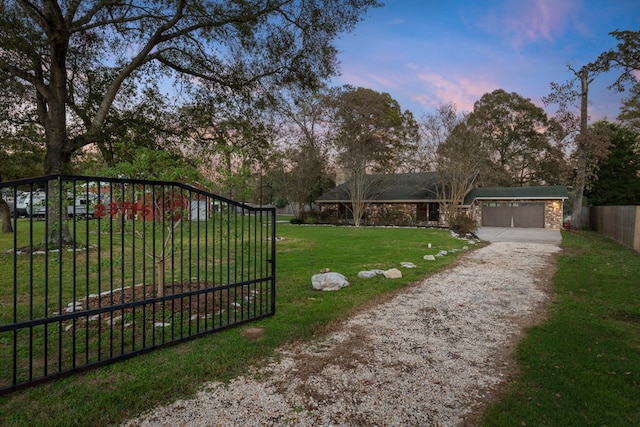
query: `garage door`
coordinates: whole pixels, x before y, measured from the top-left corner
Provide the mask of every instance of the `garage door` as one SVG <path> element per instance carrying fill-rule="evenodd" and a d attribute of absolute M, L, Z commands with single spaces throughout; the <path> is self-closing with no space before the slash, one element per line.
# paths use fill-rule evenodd
<path fill-rule="evenodd" d="M 544 214 L 545 210 L 543 201 L 534 203 L 484 203 L 482 207 L 482 226 L 505 227 L 538 228 L 544 228 Z"/>

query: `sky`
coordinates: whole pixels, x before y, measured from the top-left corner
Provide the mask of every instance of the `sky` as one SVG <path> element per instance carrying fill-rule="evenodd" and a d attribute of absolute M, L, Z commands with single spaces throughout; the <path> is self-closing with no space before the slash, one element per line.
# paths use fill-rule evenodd
<path fill-rule="evenodd" d="M 473 104 L 485 94 L 498 89 L 517 93 L 545 109 L 552 116 L 556 107 L 544 107 L 542 97 L 550 93 L 550 82 L 564 83 L 574 77 L 567 66 L 571 65 L 576 70 L 597 58 L 599 54 L 616 46 L 616 39 L 608 33 L 617 30 L 640 31 L 640 0 L 382 0 L 386 6 L 369 10 L 353 32 L 343 35 L 337 42 L 342 74 L 332 82 L 337 85 L 348 84 L 388 93 L 399 102 L 401 108 L 410 110 L 418 120 L 425 114 L 433 114 L 438 106 L 447 103 L 454 103 L 460 112 L 473 110 Z M 629 93 L 617 94 L 607 88 L 618 76 L 611 72 L 597 77 L 590 87 L 590 114 L 592 121 L 606 118 L 612 121 L 617 117 L 622 100 Z"/>

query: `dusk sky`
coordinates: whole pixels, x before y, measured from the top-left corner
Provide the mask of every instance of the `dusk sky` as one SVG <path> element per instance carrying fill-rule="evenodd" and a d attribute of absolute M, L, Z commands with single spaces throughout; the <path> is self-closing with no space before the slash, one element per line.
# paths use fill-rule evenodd
<path fill-rule="evenodd" d="M 400 103 L 401 108 L 411 110 L 418 120 L 424 113 L 433 113 L 438 105 L 452 101 L 460 111 L 472 111 L 474 103 L 486 93 L 499 89 L 518 93 L 543 107 L 541 98 L 549 93 L 551 82 L 563 83 L 573 77 L 566 64 L 570 64 L 576 69 L 596 59 L 600 53 L 616 46 L 616 41 L 610 34 L 614 29 L 640 31 L 640 0 L 436 0 L 386 0 L 384 7 L 370 10 L 364 21 L 358 24 L 354 32 L 341 37 L 337 44 L 340 54 L 342 75 L 333 81 L 336 85 L 349 84 L 388 93 Z M 614 118 L 618 115 L 621 100 L 628 93 L 616 94 L 606 89 L 618 76 L 612 72 L 598 76 L 590 88 L 591 119 Z M 545 110 L 551 114 L 556 110 L 551 106 Z"/>

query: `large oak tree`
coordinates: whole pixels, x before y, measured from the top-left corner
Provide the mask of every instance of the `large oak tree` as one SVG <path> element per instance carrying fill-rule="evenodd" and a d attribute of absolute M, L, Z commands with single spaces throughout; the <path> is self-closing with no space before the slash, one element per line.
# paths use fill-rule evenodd
<path fill-rule="evenodd" d="M 547 116 L 543 109 L 533 104 L 531 100 L 516 93 L 509 93 L 501 89 L 483 95 L 474 105 L 474 110 L 468 115 L 467 124 L 471 130 L 477 133 L 487 155 L 487 162 L 479 172 L 485 185 L 504 186 L 522 186 L 540 183 L 540 168 L 546 156 L 552 149 L 546 134 L 548 123 Z"/>
<path fill-rule="evenodd" d="M 173 1 L 131 0 L 43 0 L 39 2 L 15 0 L 0 2 L 0 84 L 3 88 L 18 85 L 26 89 L 25 102 L 34 106 L 37 118 L 46 135 L 45 173 L 64 173 L 73 153 L 85 145 L 100 141 L 112 107 L 129 89 L 155 83 L 165 78 L 180 83 L 184 91 L 205 81 L 212 90 L 259 88 L 260 84 L 297 83 L 312 85 L 336 72 L 336 49 L 331 44 L 337 35 L 354 27 L 368 7 L 378 5 L 375 0 L 180 0 Z"/>
<path fill-rule="evenodd" d="M 373 173 L 395 173 L 402 165 L 403 153 L 415 149 L 418 138 L 418 126 L 411 112 L 407 110 L 402 111 L 399 104 L 387 93 L 381 93 L 365 88 L 355 88 L 347 85 L 336 90 L 333 96 L 327 98 L 331 108 L 330 116 L 331 138 L 336 151 L 338 167 L 344 172 L 350 196 L 354 225 L 359 226 L 366 207 L 366 200 L 374 182 L 369 175 Z"/>
<path fill-rule="evenodd" d="M 173 1 L 153 0 L 9 0 L 0 2 L 0 91 L 17 91 L 24 94 L 20 99 L 23 106 L 43 129 L 46 143 L 44 169 L 45 174 L 66 173 L 73 154 L 87 145 L 104 143 L 113 127 L 108 126 L 118 104 L 125 105 L 128 99 L 149 89 L 153 92 L 165 82 L 173 82 L 184 98 L 189 99 L 189 93 L 205 87 L 212 93 L 269 91 L 281 84 L 312 86 L 337 72 L 336 50 L 332 43 L 341 32 L 351 30 L 369 7 L 380 5 L 374 0 L 178 0 Z M 52 202 L 50 219 L 63 209 Z M 50 241 L 55 244 L 58 235 L 52 222 Z M 62 234 L 63 243 L 73 243 L 67 231 Z"/>

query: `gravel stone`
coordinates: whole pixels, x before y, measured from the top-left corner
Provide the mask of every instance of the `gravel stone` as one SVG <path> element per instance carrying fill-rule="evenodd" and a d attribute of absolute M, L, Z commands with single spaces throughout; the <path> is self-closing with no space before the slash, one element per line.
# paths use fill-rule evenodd
<path fill-rule="evenodd" d="M 338 325 L 335 331 L 313 342 L 293 344 L 279 349 L 275 358 L 265 366 L 257 367 L 227 384 L 215 382 L 206 384 L 192 399 L 177 401 L 125 422 L 126 426 L 444 426 L 473 425 L 473 421 L 509 378 L 514 368 L 511 355 L 524 327 L 542 321 L 548 297 L 549 280 L 555 269 L 553 255 L 561 250 L 555 245 L 527 243 L 497 242 L 461 255 L 455 265 L 391 296 L 379 304 L 362 310 Z"/>

